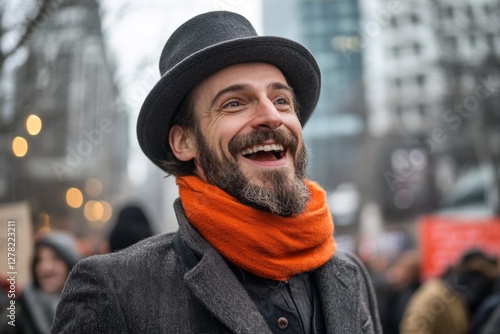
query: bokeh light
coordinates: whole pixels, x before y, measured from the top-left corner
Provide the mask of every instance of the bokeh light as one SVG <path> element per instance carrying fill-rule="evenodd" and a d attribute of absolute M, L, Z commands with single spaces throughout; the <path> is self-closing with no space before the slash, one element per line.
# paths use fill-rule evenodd
<path fill-rule="evenodd" d="M 95 178 L 91 178 L 86 182 L 85 186 L 85 190 L 87 194 L 91 197 L 97 197 L 101 195 L 102 193 L 103 187 L 102 183 L 99 179 Z"/>
<path fill-rule="evenodd" d="M 76 208 L 82 207 L 81 206 L 83 202 L 83 195 L 81 191 L 79 189 L 72 187 L 67 190 L 66 195 L 66 201 L 69 207 Z"/>
<path fill-rule="evenodd" d="M 84 209 L 84 215 L 87 220 L 91 222 L 95 222 L 99 221 L 103 218 L 104 214 L 104 209 L 103 205 L 99 201 L 91 200 L 85 204 Z"/>
<path fill-rule="evenodd" d="M 13 139 L 12 144 L 12 150 L 15 156 L 18 157 L 23 157 L 27 154 L 28 150 L 28 143 L 25 138 L 18 136 Z"/>
<path fill-rule="evenodd" d="M 105 223 L 109 221 L 112 217 L 113 212 L 112 207 L 107 201 L 100 201 L 101 204 L 103 208 L 103 215 L 100 220 L 103 223 Z"/>
<path fill-rule="evenodd" d="M 28 133 L 33 136 L 39 134 L 42 128 L 42 122 L 40 118 L 36 115 L 33 114 L 29 116 L 28 117 L 26 121 L 26 128 Z"/>

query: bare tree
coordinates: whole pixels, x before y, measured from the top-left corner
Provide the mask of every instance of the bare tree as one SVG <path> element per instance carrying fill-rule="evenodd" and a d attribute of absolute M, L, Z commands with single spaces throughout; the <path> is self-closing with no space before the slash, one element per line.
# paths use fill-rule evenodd
<path fill-rule="evenodd" d="M 12 47 L 6 50 L 0 49 L 0 72 L 2 71 L 5 61 L 14 54 L 22 47 L 26 44 L 41 23 L 54 12 L 63 0 L 34 0 L 33 9 L 29 13 L 25 13 L 26 19 L 17 26 L 10 28 L 0 24 L 0 42 L 2 42 L 4 36 L 12 29 L 16 29 L 20 31 L 19 37 Z M 3 22 L 4 16 L 9 14 L 5 10 L 6 6 L 4 5 L 0 7 L 0 22 Z"/>
<path fill-rule="evenodd" d="M 64 0 L 31 0 L 23 1 L 18 1 L 19 7 L 12 11 L 12 1 L 10 8 L 6 2 L 0 3 L 0 81 L 5 79 L 5 65 L 7 60 L 12 57 L 27 44 L 39 26 L 53 14 Z M 14 116 L 9 122 L 1 116 L 0 119 L 0 132 L 6 133 L 13 129 L 19 120 Z M 2 89 L 5 87 L 0 87 L 0 115 L 2 115 L 1 111 L 7 99 L 8 92 Z M 13 15 L 20 18 L 13 23 L 7 24 L 5 19 Z M 7 37 L 15 40 L 6 46 L 4 42 Z"/>

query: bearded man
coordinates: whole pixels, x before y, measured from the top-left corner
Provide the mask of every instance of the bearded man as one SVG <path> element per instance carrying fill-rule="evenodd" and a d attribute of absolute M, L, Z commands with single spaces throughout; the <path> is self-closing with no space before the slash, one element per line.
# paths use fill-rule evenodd
<path fill-rule="evenodd" d="M 174 204 L 179 226 L 178 233 L 155 236 L 117 253 L 85 259 L 74 269 L 65 288 L 53 328 L 55 333 L 381 333 L 373 290 L 365 269 L 355 256 L 337 250 L 333 235 L 333 224 L 323 191 L 319 185 L 306 179 L 306 152 L 301 129 L 311 114 L 319 96 L 320 71 L 311 53 L 301 45 L 283 38 L 258 36 L 249 22 L 237 13 L 218 11 L 196 16 L 179 27 L 167 41 L 160 59 L 161 78 L 144 101 L 138 120 L 138 138 L 142 149 L 151 160 L 169 174 L 176 176 L 180 197 Z"/>

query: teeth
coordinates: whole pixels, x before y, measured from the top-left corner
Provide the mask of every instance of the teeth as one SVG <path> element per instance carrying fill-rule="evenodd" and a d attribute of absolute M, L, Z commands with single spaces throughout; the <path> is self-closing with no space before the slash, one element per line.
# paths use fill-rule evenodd
<path fill-rule="evenodd" d="M 270 151 L 283 151 L 284 149 L 283 145 L 277 144 L 267 144 L 265 145 L 255 145 L 251 147 L 249 147 L 242 151 L 242 155 L 246 155 L 255 153 L 261 151 L 269 152 Z"/>

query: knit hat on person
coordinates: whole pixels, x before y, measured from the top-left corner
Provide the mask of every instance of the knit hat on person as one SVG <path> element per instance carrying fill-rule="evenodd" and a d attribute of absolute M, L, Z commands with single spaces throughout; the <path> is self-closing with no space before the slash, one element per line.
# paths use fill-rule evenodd
<path fill-rule="evenodd" d="M 113 252 L 126 248 L 136 243 L 141 240 L 152 236 L 153 234 L 150 224 L 143 210 L 138 206 L 134 205 L 130 205 L 123 208 L 120 212 L 116 223 L 109 237 L 109 241 L 110 251 Z"/>
<path fill-rule="evenodd" d="M 52 231 L 48 232 L 35 241 L 35 256 L 33 262 L 33 274 L 34 272 L 34 268 L 38 258 L 38 251 L 41 246 L 46 246 L 53 250 L 67 265 L 69 272 L 73 268 L 82 257 L 78 250 L 77 243 L 75 237 L 71 234 L 67 232 L 61 231 Z M 39 286 L 38 281 L 35 274 L 33 277 L 35 286 Z"/>

